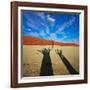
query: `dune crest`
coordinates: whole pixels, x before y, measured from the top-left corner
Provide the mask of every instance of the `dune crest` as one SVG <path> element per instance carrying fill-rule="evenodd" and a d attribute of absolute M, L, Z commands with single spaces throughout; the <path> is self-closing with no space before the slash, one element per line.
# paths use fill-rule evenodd
<path fill-rule="evenodd" d="M 78 44 L 72 43 L 66 43 L 60 42 L 49 40 L 44 39 L 31 36 L 22 36 L 22 44 L 27 45 L 53 45 L 51 44 L 62 46 L 80 46 Z"/>

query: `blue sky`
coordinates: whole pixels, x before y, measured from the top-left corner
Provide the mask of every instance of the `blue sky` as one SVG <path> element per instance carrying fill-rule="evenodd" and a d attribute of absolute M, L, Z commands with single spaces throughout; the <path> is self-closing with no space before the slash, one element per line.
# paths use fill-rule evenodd
<path fill-rule="evenodd" d="M 22 35 L 25 36 L 32 36 L 40 38 L 48 39 L 49 40 L 53 40 L 61 42 L 71 42 L 79 44 L 79 14 L 73 13 L 59 13 L 61 12 L 57 13 L 43 12 L 38 11 L 22 10 L 22 14 L 21 12 L 22 18 Z"/>

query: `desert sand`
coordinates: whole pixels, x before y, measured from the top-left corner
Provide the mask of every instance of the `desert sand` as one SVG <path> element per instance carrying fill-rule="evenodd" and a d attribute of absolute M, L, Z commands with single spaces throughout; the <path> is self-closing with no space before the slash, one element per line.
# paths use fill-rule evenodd
<path fill-rule="evenodd" d="M 38 51 L 38 50 L 42 50 L 44 48 L 48 48 L 46 49 L 50 48 L 51 52 L 50 50 L 50 55 L 52 66 L 53 71 L 54 75 L 68 75 L 70 74 L 66 67 L 59 56 L 59 55 L 54 51 L 58 49 L 63 51 L 62 52 L 62 53 L 67 59 L 76 71 L 79 72 L 79 46 L 62 46 L 54 45 L 53 49 L 51 45 L 41 45 L 43 46 L 39 45 L 23 45 L 22 48 L 22 57 L 23 55 L 22 59 L 23 63 L 22 67 L 23 71 L 22 73 L 24 77 L 36 76 L 40 76 L 41 66 L 42 64 L 43 54 Z"/>

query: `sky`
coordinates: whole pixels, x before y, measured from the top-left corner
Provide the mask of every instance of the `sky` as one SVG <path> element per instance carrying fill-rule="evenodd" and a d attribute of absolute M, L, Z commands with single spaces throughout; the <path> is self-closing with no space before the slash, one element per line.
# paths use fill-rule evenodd
<path fill-rule="evenodd" d="M 22 36 L 32 36 L 45 39 L 50 40 L 54 40 L 60 42 L 66 42 L 66 43 L 68 42 L 75 43 L 79 44 L 79 14 L 77 13 L 63 13 L 59 12 L 57 13 L 53 12 L 49 12 L 41 11 L 43 12 L 38 11 L 22 10 L 21 14 L 22 20 L 21 18 L 22 22 L 21 20 L 22 24 L 21 23 L 22 31 Z"/>

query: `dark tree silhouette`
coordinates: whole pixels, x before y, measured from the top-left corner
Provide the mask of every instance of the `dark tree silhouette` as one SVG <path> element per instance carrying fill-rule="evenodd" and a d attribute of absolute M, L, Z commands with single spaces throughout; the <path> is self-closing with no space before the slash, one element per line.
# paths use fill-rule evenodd
<path fill-rule="evenodd" d="M 52 49 L 54 46 L 54 41 L 52 39 Z"/>
<path fill-rule="evenodd" d="M 43 48 L 45 49 L 41 50 L 38 50 L 39 52 L 43 54 L 43 58 L 41 68 L 40 76 L 48 76 L 53 75 L 52 65 L 50 55 L 50 49 Z"/>
<path fill-rule="evenodd" d="M 59 49 L 55 50 L 56 52 L 59 56 L 63 62 L 70 74 L 79 74 L 72 66 L 69 61 L 68 61 L 64 55 L 62 55 L 62 50 L 57 50 Z"/>

